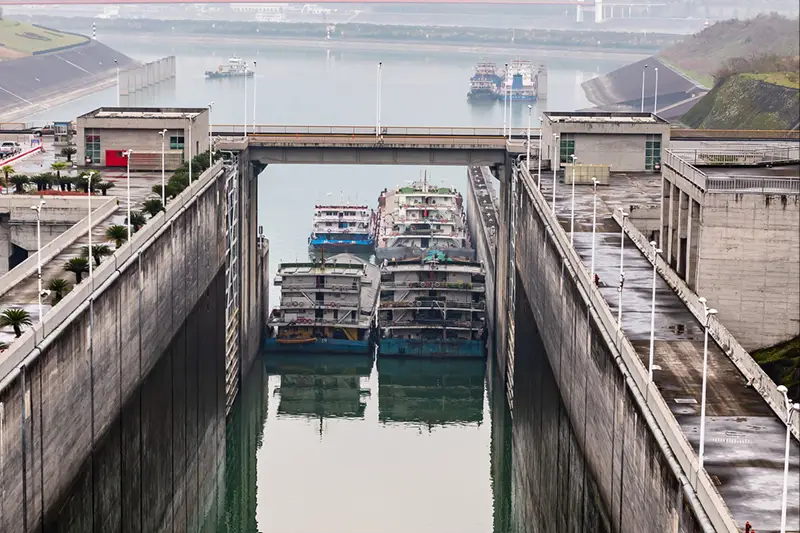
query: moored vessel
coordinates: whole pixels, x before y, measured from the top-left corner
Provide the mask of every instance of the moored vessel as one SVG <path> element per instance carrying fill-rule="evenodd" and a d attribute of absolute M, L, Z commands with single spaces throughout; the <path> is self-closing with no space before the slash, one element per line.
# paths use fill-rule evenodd
<path fill-rule="evenodd" d="M 349 253 L 363 255 L 368 255 L 374 253 L 377 214 L 366 205 L 340 204 L 342 205 L 315 205 L 312 230 L 309 239 L 309 250 L 315 257 L 321 255 L 323 250 L 327 253 Z"/>
<path fill-rule="evenodd" d="M 373 344 L 380 276 L 379 268 L 365 260 L 352 254 L 337 254 L 314 262 L 281 264 L 278 273 L 281 290 L 281 299 L 279 307 L 273 310 L 269 320 L 270 337 L 264 340 L 264 350 L 278 352 L 371 353 Z"/>
<path fill-rule="evenodd" d="M 234 77 L 252 77 L 255 71 L 249 70 L 248 62 L 236 56 L 229 58 L 227 65 L 219 65 L 217 70 L 210 70 L 205 72 L 205 76 L 210 79 Z"/>

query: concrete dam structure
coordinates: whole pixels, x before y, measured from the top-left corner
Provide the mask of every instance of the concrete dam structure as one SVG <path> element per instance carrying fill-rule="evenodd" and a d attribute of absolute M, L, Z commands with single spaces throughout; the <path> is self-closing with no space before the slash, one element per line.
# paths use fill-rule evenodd
<path fill-rule="evenodd" d="M 224 418 L 238 390 L 240 376 L 252 366 L 259 343 L 262 314 L 257 295 L 263 284 L 256 270 L 264 260 L 257 244 L 255 218 L 257 182 L 249 168 L 234 163 L 216 163 L 149 222 L 46 315 L 42 323 L 26 330 L 4 355 L 0 369 L 0 436 L 2 442 L 0 531 L 68 530 L 73 531 L 153 531 L 165 528 L 195 532 L 214 502 L 214 476 L 200 476 L 224 459 Z M 145 453 L 153 449 L 171 449 L 163 454 Z M 155 489 L 172 485 L 172 492 Z"/>

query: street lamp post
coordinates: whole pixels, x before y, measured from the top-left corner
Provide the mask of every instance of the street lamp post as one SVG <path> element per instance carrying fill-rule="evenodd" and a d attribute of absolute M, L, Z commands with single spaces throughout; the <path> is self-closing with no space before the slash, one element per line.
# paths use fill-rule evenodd
<path fill-rule="evenodd" d="M 648 377 L 649 382 L 652 382 L 653 376 L 654 346 L 654 332 L 655 310 L 656 288 L 656 283 L 657 279 L 656 274 L 656 268 L 657 256 L 663 251 L 657 247 L 657 243 L 651 240 L 650 244 L 653 255 L 653 268 L 652 285 L 651 308 L 650 339 L 649 354 Z"/>
<path fill-rule="evenodd" d="M 503 136 L 506 137 L 508 127 L 507 122 L 507 114 L 508 96 L 506 86 L 507 77 L 508 73 L 508 63 L 505 64 L 505 69 L 503 73 L 502 87 L 503 93 L 503 101 L 504 105 L 503 110 Z"/>
<path fill-rule="evenodd" d="M 127 194 L 127 233 L 128 241 L 132 240 L 131 239 L 131 206 L 130 183 L 130 169 L 131 159 L 133 151 L 129 149 L 122 154 L 126 157 L 127 163 Z"/>
<path fill-rule="evenodd" d="M 512 89 L 513 85 L 513 82 L 507 84 L 508 98 L 508 140 L 510 141 L 512 137 L 512 132 L 513 130 L 512 125 L 513 93 Z M 513 81 L 513 75 L 512 78 Z"/>
<path fill-rule="evenodd" d="M 618 211 L 620 212 L 621 220 L 621 238 L 620 257 L 619 280 L 618 291 L 619 295 L 618 300 L 618 314 L 617 312 L 618 331 L 622 331 L 622 296 L 624 284 L 624 246 L 625 234 L 624 232 L 626 220 L 629 215 L 625 213 L 622 207 L 618 207 Z"/>
<path fill-rule="evenodd" d="M 539 134 L 538 153 L 537 157 L 538 161 L 537 182 L 537 186 L 541 191 L 541 175 L 542 153 L 542 131 L 541 127 L 542 121 L 541 115 L 539 118 L 540 130 Z"/>
<path fill-rule="evenodd" d="M 43 293 L 42 284 L 41 261 L 41 242 L 40 219 L 42 207 L 46 204 L 45 200 L 41 199 L 37 205 L 31 207 L 36 213 L 37 247 L 37 265 L 38 287 L 38 306 L 39 322 L 41 325 L 43 316 L 42 305 L 42 291 Z"/>
<path fill-rule="evenodd" d="M 531 123 L 532 109 L 532 105 L 528 104 L 528 109 L 529 113 L 528 114 L 527 137 L 527 152 L 526 156 L 527 166 L 528 170 L 530 170 L 530 160 L 531 152 L 530 147 Z"/>
<path fill-rule="evenodd" d="M 592 178 L 593 190 L 593 206 L 592 229 L 591 254 L 591 271 L 590 278 L 594 284 L 595 268 L 595 255 L 596 229 L 597 195 L 597 189 L 598 181 L 594 178 Z"/>
<path fill-rule="evenodd" d="M 575 172 L 577 161 L 577 157 L 573 154 L 571 155 L 572 163 L 572 175 L 571 198 L 571 207 L 570 230 L 570 243 L 572 244 L 574 241 L 574 230 L 575 208 L 575 188 L 576 172 Z"/>
<path fill-rule="evenodd" d="M 257 79 L 256 66 L 257 64 L 255 60 L 253 62 L 253 79 L 254 77 L 253 84 L 253 121 L 252 125 L 254 135 L 256 132 L 256 108 L 257 86 Z"/>
<path fill-rule="evenodd" d="M 699 457 L 699 465 L 701 470 L 703 469 L 704 459 L 705 431 L 706 392 L 707 382 L 708 337 L 708 329 L 711 316 L 717 313 L 716 309 L 707 308 L 707 301 L 703 296 L 698 299 L 702 303 L 704 310 L 704 340 L 703 363 L 701 394 L 701 409 L 700 432 Z"/>
<path fill-rule="evenodd" d="M 788 491 L 788 477 L 790 452 L 791 418 L 793 411 L 800 411 L 800 403 L 792 403 L 788 396 L 788 390 L 785 385 L 780 385 L 776 389 L 783 394 L 787 412 L 786 425 L 786 441 L 785 446 L 784 469 L 781 514 L 781 533 L 786 533 L 786 527 L 787 503 Z"/>
<path fill-rule="evenodd" d="M 193 157 L 192 148 L 192 132 L 194 119 L 190 114 L 189 118 L 188 139 L 188 182 L 190 187 L 192 183 L 192 161 Z"/>
<path fill-rule="evenodd" d="M 644 110 L 644 106 L 645 88 L 645 80 L 646 70 L 649 66 L 645 64 L 643 69 L 642 72 L 642 77 L 641 98 L 641 111 L 643 114 Z"/>
<path fill-rule="evenodd" d="M 654 99 L 653 114 L 657 114 L 657 108 L 658 88 L 658 67 L 654 68 L 655 74 L 655 80 Z"/>
<path fill-rule="evenodd" d="M 117 59 L 113 59 L 116 67 L 116 104 L 118 108 L 120 105 L 120 71 L 118 61 Z"/>
<path fill-rule="evenodd" d="M 164 129 L 158 133 L 161 137 L 161 194 L 162 208 L 165 208 L 166 204 L 165 195 L 165 137 L 168 130 Z"/>
<path fill-rule="evenodd" d="M 211 113 L 214 103 L 213 101 L 208 104 L 209 113 L 208 117 L 208 121 L 209 127 L 208 125 L 209 147 L 209 169 L 213 164 L 213 153 L 212 130 Z"/>
<path fill-rule="evenodd" d="M 244 92 L 243 96 L 244 112 L 243 133 L 243 137 L 246 138 L 247 134 L 247 116 L 248 112 L 247 97 L 247 84 L 248 72 L 248 68 L 245 64 L 243 80 L 244 79 Z"/>
<path fill-rule="evenodd" d="M 555 214 L 556 193 L 557 179 L 557 170 L 560 164 L 560 148 L 558 143 L 559 139 L 559 135 L 555 133 L 553 134 L 554 140 L 553 156 L 551 158 L 551 164 L 553 171 L 552 203 L 551 204 L 553 214 Z M 553 160 L 555 160 L 555 164 L 553 164 Z"/>
<path fill-rule="evenodd" d="M 376 138 L 380 138 L 381 124 L 381 108 L 382 74 L 382 62 L 379 62 L 377 68 L 377 80 L 376 103 Z"/>
<path fill-rule="evenodd" d="M 92 192 L 92 179 L 95 173 L 94 171 L 90 171 L 87 176 L 88 182 L 87 191 L 88 189 L 88 252 L 89 274 L 90 282 L 93 272 L 92 235 L 92 208 L 91 204 Z"/>

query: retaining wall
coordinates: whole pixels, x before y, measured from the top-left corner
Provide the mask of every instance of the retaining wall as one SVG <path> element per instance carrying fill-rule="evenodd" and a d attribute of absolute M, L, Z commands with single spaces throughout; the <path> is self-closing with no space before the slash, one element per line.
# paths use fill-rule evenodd
<path fill-rule="evenodd" d="M 90 455 L 113 426 L 121 410 L 175 338 L 198 300 L 220 308 L 208 290 L 225 268 L 225 179 L 221 163 L 216 164 L 123 246 L 94 271 L 94 276 L 80 284 L 44 317 L 43 323 L 27 330 L 5 354 L 0 370 L 0 431 L 3 444 L 0 489 L 3 495 L 0 531 L 35 530 L 49 511 L 57 506 Z M 144 480 L 139 493 L 147 513 L 158 513 Z M 140 445 L 145 449 L 149 439 L 158 439 L 153 431 L 140 430 Z M 155 423 L 168 424 L 155 404 L 151 410 Z M 215 318 L 199 329 L 220 331 Z M 156 475 L 168 475 L 160 466 L 151 470 Z M 105 501 L 92 498 L 96 510 Z M 122 428 L 122 441 L 138 432 L 127 434 Z M 195 343 L 194 350 L 205 350 L 207 346 Z M 135 468 L 125 456 L 121 464 Z M 147 461 L 149 457 L 129 458 L 133 461 Z M 114 468 L 104 461 L 96 466 Z"/>

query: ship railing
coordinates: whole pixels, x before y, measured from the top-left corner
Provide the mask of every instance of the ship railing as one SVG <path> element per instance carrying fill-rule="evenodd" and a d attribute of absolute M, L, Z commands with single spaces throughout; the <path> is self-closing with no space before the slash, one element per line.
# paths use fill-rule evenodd
<path fill-rule="evenodd" d="M 320 303 L 305 301 L 295 301 L 293 302 L 289 302 L 280 305 L 280 309 L 286 311 L 318 310 L 358 310 L 358 302 L 342 303 L 330 302 L 324 303 Z"/>
<path fill-rule="evenodd" d="M 431 327 L 442 328 L 459 328 L 478 329 L 483 328 L 485 324 L 480 321 L 448 320 L 432 319 L 421 319 L 417 318 L 412 320 L 408 319 L 397 319 L 383 323 L 383 325 L 394 327 L 421 328 Z"/>
<path fill-rule="evenodd" d="M 288 283 L 285 281 L 281 284 L 282 290 L 302 290 L 313 289 L 336 290 L 344 292 L 357 291 L 358 289 L 357 284 L 331 284 L 323 283 L 325 284 L 309 283 Z"/>
<path fill-rule="evenodd" d="M 473 283 L 451 282 L 426 282 L 411 281 L 407 282 L 381 282 L 381 289 L 432 289 L 451 290 L 480 291 L 485 290 L 485 284 Z"/>
<path fill-rule="evenodd" d="M 457 311 L 458 310 L 485 310 L 485 302 L 465 302 L 446 300 L 425 301 L 391 300 L 385 300 L 381 299 L 381 308 L 395 308 L 442 309 Z"/>

